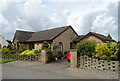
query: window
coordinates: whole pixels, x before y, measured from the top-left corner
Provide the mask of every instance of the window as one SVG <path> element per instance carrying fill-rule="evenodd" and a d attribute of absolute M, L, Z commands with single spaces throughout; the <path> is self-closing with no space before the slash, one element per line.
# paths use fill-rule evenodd
<path fill-rule="evenodd" d="M 74 49 L 73 44 L 73 42 L 70 42 L 70 49 Z"/>
<path fill-rule="evenodd" d="M 63 43 L 61 42 L 59 42 L 59 51 L 63 51 Z"/>

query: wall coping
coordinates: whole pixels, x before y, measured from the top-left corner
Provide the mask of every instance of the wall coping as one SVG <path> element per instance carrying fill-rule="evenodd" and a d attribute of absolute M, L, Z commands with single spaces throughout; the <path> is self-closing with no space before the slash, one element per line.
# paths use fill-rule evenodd
<path fill-rule="evenodd" d="M 70 52 L 77 52 L 77 49 L 70 49 Z"/>

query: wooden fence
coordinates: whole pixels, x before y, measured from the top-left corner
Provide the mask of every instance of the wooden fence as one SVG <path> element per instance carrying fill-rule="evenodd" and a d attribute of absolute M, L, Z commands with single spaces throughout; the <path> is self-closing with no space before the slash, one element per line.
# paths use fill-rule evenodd
<path fill-rule="evenodd" d="M 93 59 L 88 57 L 82 56 L 78 56 L 78 67 L 90 69 L 94 69 L 107 71 L 111 71 L 118 72 L 120 68 L 120 62 L 118 61 L 111 61 L 103 60 Z"/>
<path fill-rule="evenodd" d="M 34 55 L 11 55 L 3 54 L 2 57 L 2 59 L 11 59 L 23 61 L 39 61 L 40 59 L 41 54 L 40 56 L 40 54 Z"/>

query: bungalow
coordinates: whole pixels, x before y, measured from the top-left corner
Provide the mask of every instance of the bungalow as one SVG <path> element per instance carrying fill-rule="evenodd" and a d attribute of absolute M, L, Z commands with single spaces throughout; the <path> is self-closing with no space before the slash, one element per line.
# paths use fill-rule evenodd
<path fill-rule="evenodd" d="M 89 34 L 83 35 L 78 36 L 78 35 L 75 31 L 71 26 L 63 26 L 65 27 L 61 27 L 47 30 L 35 32 L 25 31 L 17 30 L 14 36 L 13 43 L 15 43 L 17 48 L 19 48 L 19 45 L 22 44 L 27 48 L 25 49 L 34 49 L 36 50 L 41 49 L 43 41 L 45 41 L 49 42 L 50 45 L 52 50 L 53 50 L 54 46 L 58 45 L 56 46 L 58 46 L 58 51 L 62 51 L 63 52 L 68 51 L 73 48 L 75 48 L 75 47 L 77 43 L 85 40 L 89 40 L 96 41 L 97 44 L 101 43 L 110 42 L 116 42 L 116 41 L 105 36 L 104 35 L 92 32 L 87 33 Z"/>
<path fill-rule="evenodd" d="M 96 41 L 97 44 L 109 42 L 116 42 L 116 41 L 105 36 L 104 35 L 92 32 L 89 32 L 89 33 L 85 35 L 81 35 L 76 38 L 75 38 L 73 42 L 76 44 L 79 42 L 86 40 Z"/>
<path fill-rule="evenodd" d="M 15 43 L 18 48 L 19 44 L 23 44 L 26 48 L 27 49 L 37 49 L 35 50 L 41 49 L 43 41 L 45 41 L 49 42 L 50 45 L 53 51 L 53 47 L 56 45 L 58 45 L 59 52 L 60 51 L 64 51 L 62 52 L 67 51 L 69 50 L 71 46 L 70 46 L 75 38 L 79 36 L 78 35 L 71 26 L 63 26 L 65 27 L 61 27 L 47 30 L 35 32 L 25 31 L 17 30 L 14 36 L 13 43 Z"/>
<path fill-rule="evenodd" d="M 9 43 L 7 42 L 5 38 L 1 35 L 0 36 L 0 49 L 4 47 L 4 46 L 7 47 Z"/>

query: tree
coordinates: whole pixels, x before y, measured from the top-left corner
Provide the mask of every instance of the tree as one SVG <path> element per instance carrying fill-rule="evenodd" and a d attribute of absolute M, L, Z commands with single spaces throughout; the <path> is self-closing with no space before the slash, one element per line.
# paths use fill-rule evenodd
<path fill-rule="evenodd" d="M 107 37 L 111 39 L 112 39 L 111 35 L 109 33 Z"/>
<path fill-rule="evenodd" d="M 118 44 L 120 44 L 120 41 L 118 41 Z"/>
<path fill-rule="evenodd" d="M 12 44 L 11 40 L 5 40 L 10 44 Z"/>
<path fill-rule="evenodd" d="M 49 49 L 50 47 L 49 48 L 49 43 L 46 41 L 45 40 L 42 44 L 42 49 Z"/>
<path fill-rule="evenodd" d="M 92 53 L 96 52 L 95 51 L 96 43 L 95 41 L 83 41 L 79 43 L 76 45 L 76 49 L 77 48 L 79 53 L 82 55 L 87 55 L 91 57 L 92 57 Z"/>

